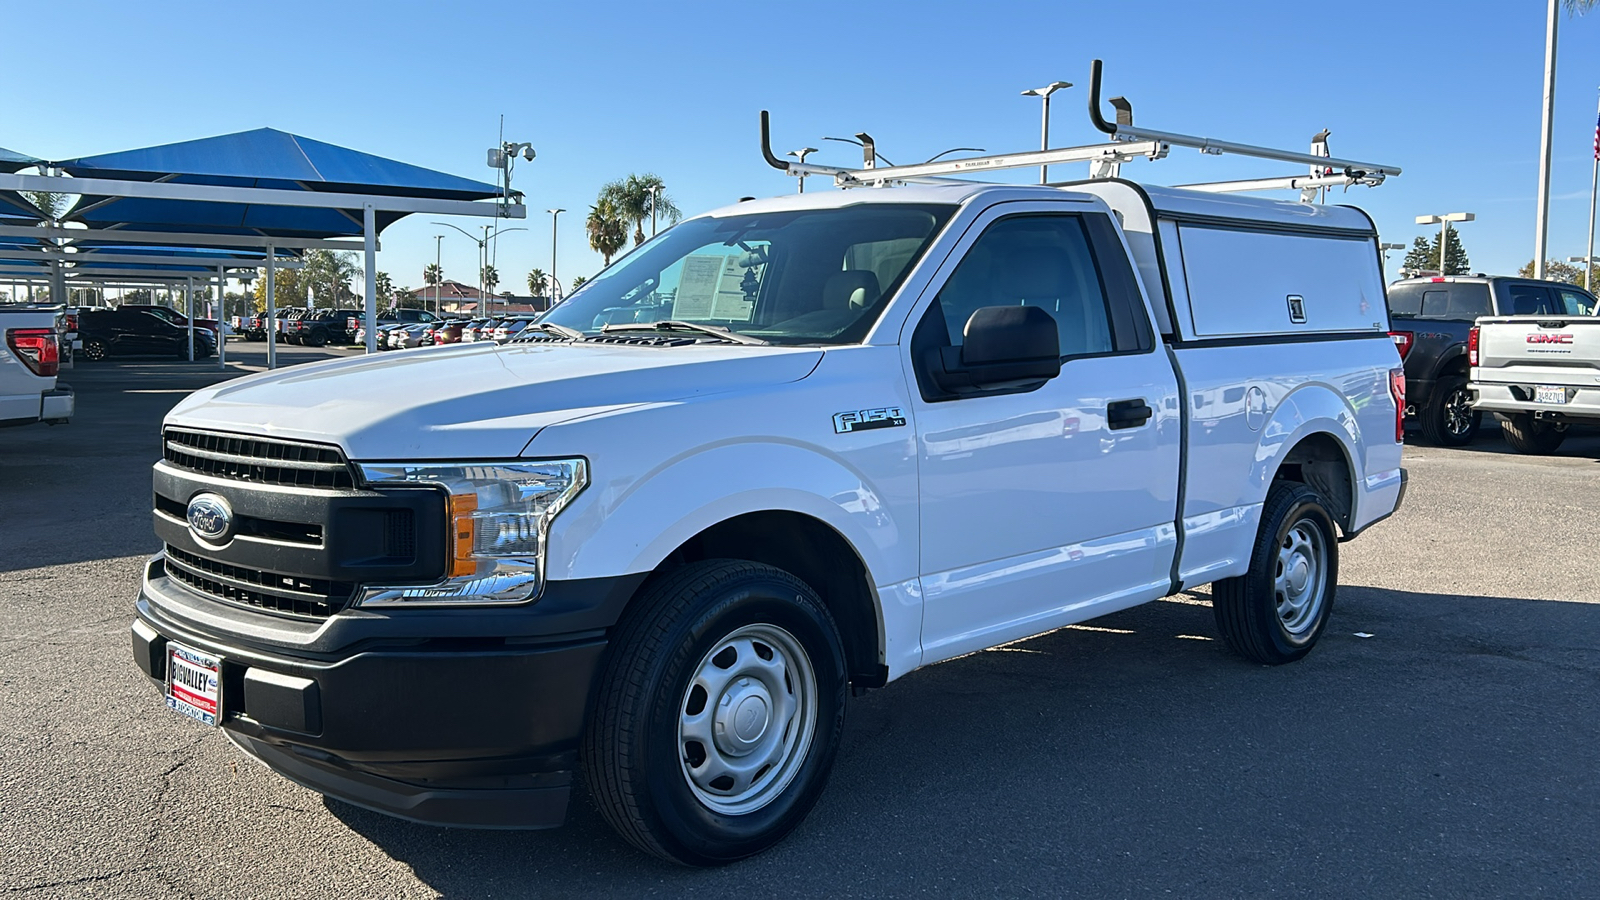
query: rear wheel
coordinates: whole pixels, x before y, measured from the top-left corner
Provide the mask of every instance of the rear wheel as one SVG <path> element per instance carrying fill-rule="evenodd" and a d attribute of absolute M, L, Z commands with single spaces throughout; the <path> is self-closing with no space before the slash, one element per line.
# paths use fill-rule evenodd
<path fill-rule="evenodd" d="M 719 865 L 753 855 L 777 843 L 805 818 L 825 786 L 842 731 L 847 681 L 842 643 L 830 614 L 810 586 L 784 571 L 755 563 L 715 559 L 691 564 L 662 577 L 637 598 L 610 651 L 581 753 L 589 791 L 603 816 L 630 844 L 664 859 L 690 865 Z"/>
<path fill-rule="evenodd" d="M 96 339 L 90 339 L 84 343 L 83 353 L 85 358 L 92 361 L 100 361 L 106 359 L 108 355 L 108 346 L 102 340 Z"/>
<path fill-rule="evenodd" d="M 1532 413 L 1520 413 L 1508 416 L 1501 416 L 1502 432 L 1508 444 L 1519 453 L 1531 455 L 1547 455 L 1556 451 L 1566 438 L 1566 426 L 1537 420 Z"/>
<path fill-rule="evenodd" d="M 1442 446 L 1462 446 L 1472 441 L 1481 423 L 1481 414 L 1473 409 L 1467 379 L 1460 376 L 1450 376 L 1439 381 L 1428 404 L 1419 417 L 1424 437 L 1431 443 Z"/>
<path fill-rule="evenodd" d="M 327 342 L 327 333 L 322 330 L 319 329 L 311 331 L 305 342 L 310 346 L 315 347 L 323 347 Z"/>
<path fill-rule="evenodd" d="M 1337 535 L 1323 500 L 1315 490 L 1303 484 L 1278 481 L 1269 490 L 1247 574 L 1213 584 L 1213 613 L 1224 642 L 1234 651 L 1254 661 L 1274 665 L 1295 661 L 1308 654 L 1323 632 L 1332 609 L 1337 583 Z"/>

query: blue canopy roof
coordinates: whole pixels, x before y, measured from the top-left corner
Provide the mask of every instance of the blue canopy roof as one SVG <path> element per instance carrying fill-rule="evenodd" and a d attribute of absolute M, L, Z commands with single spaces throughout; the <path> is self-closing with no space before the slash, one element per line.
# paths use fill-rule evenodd
<path fill-rule="evenodd" d="M 72 176 L 125 180 L 247 187 L 458 200 L 477 200 L 501 196 L 499 187 L 274 130 L 264 129 L 51 163 Z M 69 217 L 96 227 L 122 225 L 141 229 L 322 238 L 362 234 L 360 210 L 258 205 L 174 200 L 85 196 Z M 379 232 L 406 213 L 380 211 L 376 216 Z"/>
<path fill-rule="evenodd" d="M 41 164 L 44 161 L 31 157 L 0 147 L 0 172 L 8 173 L 15 173 L 21 169 Z"/>

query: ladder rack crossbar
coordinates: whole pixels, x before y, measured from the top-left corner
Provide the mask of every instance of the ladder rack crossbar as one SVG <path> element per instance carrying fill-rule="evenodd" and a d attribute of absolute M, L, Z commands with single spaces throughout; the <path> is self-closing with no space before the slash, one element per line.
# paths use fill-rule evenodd
<path fill-rule="evenodd" d="M 1340 174 L 1316 176 L 1288 176 L 1178 185 L 1181 189 L 1213 193 L 1227 193 L 1285 189 L 1304 189 L 1361 185 L 1376 186 L 1384 181 L 1386 176 L 1380 172 L 1363 175 L 1350 175 Z"/>
<path fill-rule="evenodd" d="M 954 175 L 1113 158 L 1124 161 L 1140 157 L 1158 159 L 1166 155 L 1168 147 L 1160 141 L 1126 142 L 1119 141 L 1101 144 L 956 159 L 908 165 L 837 171 L 833 175 L 840 186 L 852 186 L 933 176 Z"/>
<path fill-rule="evenodd" d="M 1350 170 L 1354 172 L 1372 172 L 1386 175 L 1400 175 L 1401 168 L 1380 164 L 1263 147 L 1182 134 L 1165 132 L 1125 125 L 1116 125 L 1116 136 L 1145 141 L 1162 141 L 1175 146 L 1190 147 L 1211 155 L 1224 154 L 1247 156 L 1271 160 Z"/>

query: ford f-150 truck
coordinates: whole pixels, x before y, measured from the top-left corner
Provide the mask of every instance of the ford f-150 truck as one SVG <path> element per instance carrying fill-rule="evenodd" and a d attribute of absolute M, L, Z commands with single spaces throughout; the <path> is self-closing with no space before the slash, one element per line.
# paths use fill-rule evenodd
<path fill-rule="evenodd" d="M 1209 584 L 1220 638 L 1248 660 L 1273 665 L 1301 659 L 1325 631 L 1336 594 L 1340 545 L 1396 511 L 1405 490 L 1401 438 L 1404 380 L 1389 327 L 1374 224 L 1358 209 L 1232 197 L 1103 179 L 1063 187 L 954 184 L 824 192 L 745 202 L 682 222 L 616 262 L 510 344 L 480 343 L 302 365 L 200 389 L 167 416 L 154 475 L 154 526 L 164 549 L 149 562 L 138 597 L 132 652 L 171 708 L 206 723 L 286 777 L 333 797 L 411 820 L 452 825 L 538 827 L 561 823 L 576 772 L 608 821 L 635 846 L 675 861 L 712 865 L 756 853 L 791 831 L 817 800 L 836 755 L 850 691 L 882 687 L 916 669 Z"/>
<path fill-rule="evenodd" d="M 63 354 L 66 330 L 66 317 L 62 307 L 45 307 L 25 305 L 0 305 L 0 426 L 26 425 L 42 421 L 51 425 L 68 423 L 74 414 L 76 399 L 71 388 L 57 381 Z"/>
<path fill-rule="evenodd" d="M 1473 408 L 1493 413 L 1500 419 L 1504 436 L 1513 449 L 1526 454 L 1550 454 L 1561 446 L 1571 423 L 1600 424 L 1600 323 L 1594 298 L 1589 293 L 1566 287 L 1550 290 L 1545 302 L 1525 315 L 1479 318 L 1468 338 Z"/>

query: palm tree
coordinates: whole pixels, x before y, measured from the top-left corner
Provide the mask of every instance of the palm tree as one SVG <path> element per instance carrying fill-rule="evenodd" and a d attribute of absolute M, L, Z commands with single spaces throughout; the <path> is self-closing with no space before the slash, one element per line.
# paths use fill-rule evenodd
<path fill-rule="evenodd" d="M 660 177 L 652 173 L 642 175 L 630 174 L 626 178 L 606 184 L 601 196 L 610 198 L 625 221 L 633 224 L 635 245 L 642 244 L 646 237 L 643 227 L 645 219 L 651 220 L 653 236 L 658 218 L 665 218 L 674 223 L 681 217 L 681 213 L 670 198 L 666 196 L 664 183 Z"/>
<path fill-rule="evenodd" d="M 536 297 L 543 296 L 546 288 L 547 275 L 541 269 L 535 268 L 528 273 L 527 280 L 528 287 L 531 295 Z"/>
<path fill-rule="evenodd" d="M 490 265 L 486 265 L 483 269 L 482 274 L 482 283 L 484 284 L 486 292 L 492 293 L 494 288 L 498 283 L 498 274 L 494 266 Z"/>
<path fill-rule="evenodd" d="M 440 284 L 442 280 L 442 272 L 441 267 L 437 264 L 429 264 L 424 267 L 423 277 L 424 283 L 429 286 L 434 286 Z"/>
<path fill-rule="evenodd" d="M 610 192 L 613 185 L 608 185 L 601 193 L 586 220 L 586 228 L 591 248 L 602 255 L 605 265 L 609 266 L 614 255 L 626 246 L 627 241 L 626 220 Z"/>
<path fill-rule="evenodd" d="M 584 276 L 580 276 L 573 277 L 571 284 L 571 292 L 575 292 L 585 284 L 589 280 Z"/>

